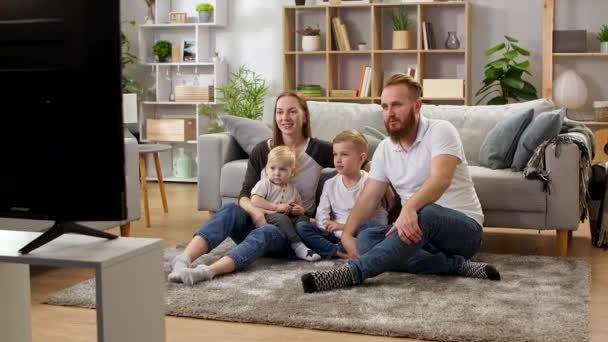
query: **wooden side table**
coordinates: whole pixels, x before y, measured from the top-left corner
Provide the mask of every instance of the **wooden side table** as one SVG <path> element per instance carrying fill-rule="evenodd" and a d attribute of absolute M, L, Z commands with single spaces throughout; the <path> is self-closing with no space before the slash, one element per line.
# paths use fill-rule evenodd
<path fill-rule="evenodd" d="M 140 167 L 140 175 L 141 187 L 144 198 L 144 214 L 146 226 L 150 228 L 149 205 L 148 200 L 145 155 L 150 153 L 153 155 L 156 173 L 160 190 L 160 191 L 164 213 L 168 213 L 168 208 L 165 191 L 161 167 L 160 168 L 159 152 L 170 150 L 172 146 L 164 144 L 138 144 Z"/>

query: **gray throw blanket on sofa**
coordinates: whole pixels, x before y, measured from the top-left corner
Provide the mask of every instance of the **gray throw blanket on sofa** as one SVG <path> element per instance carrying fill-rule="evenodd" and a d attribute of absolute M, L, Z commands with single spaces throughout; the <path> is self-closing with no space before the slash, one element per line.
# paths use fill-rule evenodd
<path fill-rule="evenodd" d="M 595 140 L 592 131 L 583 124 L 566 118 L 563 123 L 560 133 L 580 133 L 577 135 L 559 135 L 551 139 L 544 141 L 541 145 L 536 148 L 533 155 L 528 162 L 523 172 L 526 178 L 538 179 L 544 182 L 543 190 L 549 194 L 551 191 L 551 186 L 550 175 L 546 168 L 544 156 L 546 147 L 552 143 L 556 143 L 555 156 L 559 158 L 562 144 L 576 144 L 582 152 L 579 168 L 579 207 L 581 214 L 581 221 L 585 220 L 591 197 L 588 188 L 591 172 L 591 161 L 594 157 L 595 145 Z"/>

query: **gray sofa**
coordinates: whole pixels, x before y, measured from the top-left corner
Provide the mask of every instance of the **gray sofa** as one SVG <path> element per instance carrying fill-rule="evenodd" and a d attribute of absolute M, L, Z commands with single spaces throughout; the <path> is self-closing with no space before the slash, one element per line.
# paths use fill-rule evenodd
<path fill-rule="evenodd" d="M 132 134 L 125 130 L 125 160 L 126 182 L 127 212 L 127 219 L 123 221 L 83 221 L 78 223 L 88 227 L 100 230 L 104 230 L 116 227 L 120 227 L 121 236 L 130 236 L 130 222 L 140 219 L 140 199 L 139 176 L 139 154 L 137 146 L 138 142 Z M 33 231 L 31 232 L 45 231 L 53 225 L 54 221 L 5 218 L 0 218 L 0 230 Z"/>
<path fill-rule="evenodd" d="M 562 146 L 560 157 L 555 157 L 555 145 L 548 146 L 545 156 L 547 170 L 550 174 L 552 185 L 550 194 L 543 191 L 542 181 L 525 179 L 522 172 L 514 172 L 509 169 L 495 170 L 479 166 L 479 153 L 481 144 L 490 130 L 503 118 L 524 108 L 533 108 L 537 114 L 554 108 L 553 102 L 542 99 L 529 102 L 499 106 L 444 106 L 426 105 L 422 106 L 422 114 L 427 117 L 448 120 L 456 127 L 461 137 L 473 180 L 485 217 L 484 227 L 498 227 L 553 230 L 557 230 L 559 255 L 567 255 L 568 232 L 578 229 L 580 215 L 579 208 L 579 162 L 582 154 L 575 144 Z M 198 136 L 199 165 L 198 184 L 198 210 L 216 211 L 225 203 L 236 202 L 247 166 L 247 155 L 228 132 Z M 330 141 L 339 132 L 349 127 L 364 130 L 368 125 L 384 132 L 381 108 L 375 104 L 329 103 L 309 101 L 313 136 Z M 268 105 L 263 120 L 268 126 L 273 120 L 272 105 Z"/>

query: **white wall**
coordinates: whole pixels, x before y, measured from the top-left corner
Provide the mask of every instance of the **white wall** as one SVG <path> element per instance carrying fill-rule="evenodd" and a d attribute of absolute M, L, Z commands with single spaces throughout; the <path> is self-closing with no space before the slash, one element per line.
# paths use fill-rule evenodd
<path fill-rule="evenodd" d="M 229 0 L 229 18 L 227 28 L 216 29 L 218 42 L 216 48 L 227 60 L 232 71 L 243 63 L 262 75 L 270 86 L 272 95 L 280 92 L 282 87 L 282 6 L 295 4 L 293 0 Z M 472 93 L 476 92 L 483 78 L 483 67 L 490 59 L 484 56 L 483 52 L 490 47 L 502 41 L 504 33 L 521 40 L 519 45 L 531 51 L 531 82 L 541 95 L 542 49 L 542 0 L 470 0 L 472 11 Z M 599 50 L 599 45 L 593 37 L 603 23 L 608 23 L 608 0 L 557 0 L 556 29 L 586 29 L 590 32 L 588 42 L 589 49 Z M 608 70 L 605 58 L 573 62 L 562 57 L 556 67 L 556 76 L 566 67 L 574 67 L 589 86 L 590 100 L 603 98 L 608 100 L 608 87 L 601 88 L 602 81 L 608 80 Z M 146 11 L 144 0 L 123 0 L 122 9 L 123 20 L 134 19 L 143 24 Z M 143 67 L 137 67 L 134 76 L 142 81 L 148 74 Z M 134 43 L 137 52 L 137 30 L 124 29 Z M 315 0 L 306 0 L 309 4 Z M 438 41 L 442 42 L 443 38 L 439 37 Z"/>

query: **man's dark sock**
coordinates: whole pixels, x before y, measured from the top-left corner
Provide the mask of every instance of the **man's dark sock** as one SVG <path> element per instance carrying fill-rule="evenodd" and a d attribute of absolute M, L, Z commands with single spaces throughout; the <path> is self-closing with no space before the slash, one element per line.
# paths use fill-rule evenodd
<path fill-rule="evenodd" d="M 486 263 L 480 262 L 476 262 L 465 260 L 457 269 L 456 274 L 467 277 L 471 277 L 484 279 L 488 279 L 496 281 L 502 280 L 497 269 L 493 266 Z"/>
<path fill-rule="evenodd" d="M 310 293 L 322 291 L 326 291 L 358 285 L 358 272 L 355 267 L 347 263 L 338 268 L 327 271 L 316 271 L 304 274 L 301 278 L 303 287 L 305 293 Z"/>

